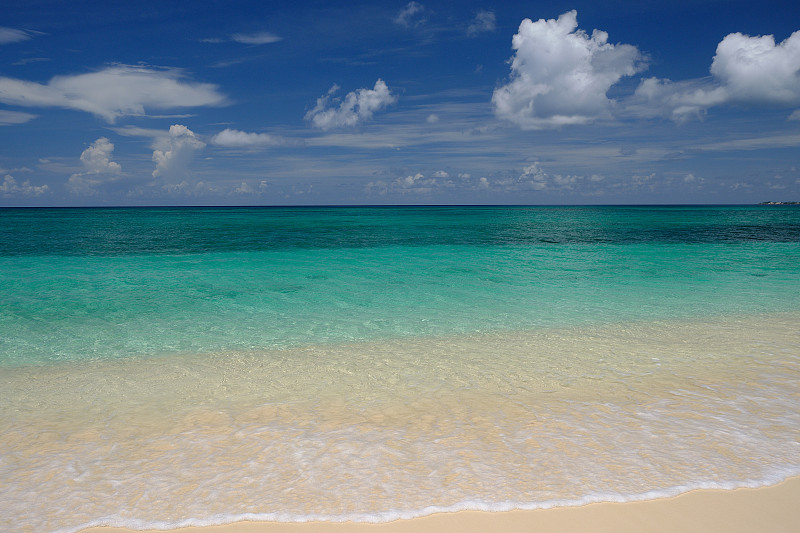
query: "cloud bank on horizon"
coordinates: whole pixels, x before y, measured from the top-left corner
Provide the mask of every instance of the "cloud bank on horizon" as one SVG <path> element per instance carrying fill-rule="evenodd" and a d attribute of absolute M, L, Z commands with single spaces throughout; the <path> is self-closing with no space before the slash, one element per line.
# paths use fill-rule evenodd
<path fill-rule="evenodd" d="M 658 191 L 709 192 L 712 182 L 731 199 L 749 190 L 800 191 L 800 173 L 790 157 L 762 183 L 705 178 L 712 168 L 702 154 L 727 150 L 711 139 L 739 116 L 782 116 L 759 122 L 765 133 L 785 140 L 769 145 L 740 133 L 735 142 L 754 151 L 773 147 L 800 147 L 800 135 L 791 136 L 800 118 L 800 30 L 778 42 L 772 34 L 727 33 L 718 41 L 705 75 L 673 79 L 650 74 L 659 51 L 615 40 L 619 30 L 582 29 L 576 9 L 568 9 L 555 18 L 523 18 L 511 38 L 511 54 L 494 61 L 495 82 L 493 89 L 484 81 L 467 90 L 463 85 L 468 78 L 449 73 L 438 79 L 439 89 L 425 90 L 425 77 L 448 71 L 448 62 L 466 66 L 458 56 L 439 56 L 431 50 L 454 41 L 478 58 L 488 42 L 509 41 L 496 12 L 483 7 L 469 11 L 458 24 L 444 24 L 440 7 L 412 1 L 386 14 L 384 32 L 394 32 L 398 43 L 392 48 L 318 59 L 319 73 L 310 72 L 315 86 L 326 82 L 330 89 L 317 98 L 283 98 L 296 103 L 294 109 L 266 90 L 281 71 L 266 70 L 208 79 L 210 72 L 197 65 L 161 66 L 112 62 L 93 70 L 56 72 L 57 63 L 29 78 L 0 73 L 0 133 L 44 123 L 58 110 L 83 113 L 97 120 L 89 146 L 74 156 L 30 155 L 24 180 L 15 157 L 0 153 L 0 168 L 4 176 L 0 199 L 7 202 L 52 197 L 52 202 L 142 200 L 180 202 L 181 194 L 220 201 L 249 194 L 261 202 L 273 193 L 278 204 L 311 194 L 311 183 L 331 171 L 347 184 L 350 201 L 366 203 L 376 196 L 478 202 L 524 191 L 529 202 L 536 194 L 560 193 L 546 198 L 615 199 L 658 197 Z M 225 38 L 196 38 L 197 43 L 232 43 L 254 55 L 226 61 L 230 66 L 256 61 L 275 46 L 300 46 L 284 30 L 221 31 Z M 45 34 L 20 27 L 0 27 L 0 50 L 25 46 Z M 342 76 L 349 92 L 330 80 L 337 64 L 349 64 L 338 72 L 365 72 L 355 77 Z M 151 156 L 126 140 L 149 136 Z M 701 128 L 720 109 L 720 125 L 706 135 Z M 681 142 L 681 131 L 708 138 L 707 143 Z M 488 56 L 468 71 L 473 78 L 484 75 Z M 268 127 L 259 124 L 258 116 L 268 123 L 271 112 L 287 118 Z M 314 88 L 285 85 L 284 92 L 308 94 Z M 438 58 L 422 75 L 417 72 L 426 58 Z M 646 140 L 654 129 L 662 136 L 660 144 Z M 113 142 L 101 127 L 123 136 Z M 409 62 L 401 68 L 379 57 Z M 137 126 L 147 119 L 160 124 L 154 127 Z M 20 59 L 18 69 L 36 64 Z M 344 197 L 330 197 L 330 203 L 342 203 Z M 224 168 L 231 178 L 216 177 Z"/>

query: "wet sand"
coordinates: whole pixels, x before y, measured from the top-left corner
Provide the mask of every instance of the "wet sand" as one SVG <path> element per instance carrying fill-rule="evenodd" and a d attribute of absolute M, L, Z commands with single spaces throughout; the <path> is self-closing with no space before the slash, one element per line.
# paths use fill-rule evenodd
<path fill-rule="evenodd" d="M 175 531 L 182 533 L 481 533 L 488 531 L 523 532 L 642 533 L 705 533 L 712 531 L 731 533 L 784 533 L 796 532 L 800 521 L 800 477 L 795 477 L 777 485 L 757 489 L 717 490 L 696 490 L 672 498 L 622 503 L 599 503 L 576 507 L 490 513 L 474 511 L 436 514 L 409 520 L 400 520 L 382 524 L 309 522 L 305 523 L 244 522 L 219 526 L 181 528 Z M 132 531 L 124 528 L 99 527 L 87 529 L 82 533 L 122 533 Z"/>

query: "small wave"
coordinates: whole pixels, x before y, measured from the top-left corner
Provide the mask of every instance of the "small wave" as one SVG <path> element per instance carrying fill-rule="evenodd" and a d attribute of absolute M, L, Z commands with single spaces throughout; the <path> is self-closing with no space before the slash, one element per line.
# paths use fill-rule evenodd
<path fill-rule="evenodd" d="M 659 490 L 653 490 L 635 494 L 601 493 L 590 494 L 578 499 L 557 499 L 538 502 L 512 501 L 495 502 L 479 500 L 467 500 L 446 506 L 432 505 L 420 509 L 402 510 L 392 510 L 370 513 L 324 514 L 297 514 L 278 512 L 222 514 L 203 519 L 191 518 L 172 521 L 150 521 L 146 520 L 105 518 L 92 521 L 73 528 L 58 529 L 52 533 L 75 533 L 91 527 L 115 527 L 136 530 L 171 530 L 188 527 L 205 527 L 225 525 L 244 521 L 290 523 L 325 522 L 339 523 L 348 522 L 378 524 L 418 518 L 440 513 L 451 513 L 467 511 L 496 512 L 548 509 L 564 507 L 574 507 L 598 503 L 626 503 L 671 498 L 696 490 L 732 490 L 745 488 L 754 489 L 777 485 L 790 478 L 800 475 L 800 468 L 781 472 L 758 480 L 718 482 L 696 482 Z"/>

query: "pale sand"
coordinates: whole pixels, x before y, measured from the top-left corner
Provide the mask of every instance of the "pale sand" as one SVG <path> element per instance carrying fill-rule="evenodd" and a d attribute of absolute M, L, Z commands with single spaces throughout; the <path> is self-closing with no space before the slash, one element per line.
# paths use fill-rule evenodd
<path fill-rule="evenodd" d="M 706 533 L 713 532 L 736 533 L 795 533 L 800 531 L 800 477 L 795 477 L 777 485 L 760 489 L 716 490 L 697 490 L 672 498 L 626 503 L 601 503 L 575 507 L 540 510 L 490 513 L 473 511 L 436 514 L 421 518 L 378 524 L 348 523 L 300 523 L 242 522 L 221 526 L 183 528 L 175 531 L 180 533 L 483 533 L 490 531 L 507 533 L 526 532 L 637 533 Z M 125 528 L 89 528 L 82 533 L 121 533 L 130 531 Z"/>

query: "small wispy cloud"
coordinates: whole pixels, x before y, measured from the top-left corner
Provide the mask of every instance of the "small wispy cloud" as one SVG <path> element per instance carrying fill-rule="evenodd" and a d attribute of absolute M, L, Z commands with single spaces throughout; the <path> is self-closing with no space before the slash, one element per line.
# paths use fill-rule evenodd
<path fill-rule="evenodd" d="M 33 57 L 31 58 L 27 58 L 21 59 L 11 64 L 14 66 L 21 66 L 32 63 L 53 61 L 51 58 L 37 57 Z"/>
<path fill-rule="evenodd" d="M 238 33 L 231 35 L 230 39 L 235 42 L 246 44 L 252 44 L 256 45 L 263 44 L 268 44 L 280 41 L 283 38 L 269 32 L 259 32 L 250 34 Z"/>
<path fill-rule="evenodd" d="M 217 90 L 217 85 L 189 81 L 182 71 L 175 69 L 157 69 L 138 66 L 116 65 L 94 72 L 75 75 L 55 76 L 46 84 L 0 76 L 0 102 L 12 105 L 31 107 L 57 107 L 84 111 L 103 118 L 110 123 L 123 116 L 144 116 L 148 109 L 167 109 L 223 105 L 227 99 Z"/>
<path fill-rule="evenodd" d="M 26 31 L 7 27 L 0 26 L 0 45 L 23 41 L 30 39 L 32 37 L 31 32 Z"/>
<path fill-rule="evenodd" d="M 496 27 L 496 21 L 495 12 L 483 10 L 478 12 L 472 22 L 468 27 L 466 32 L 468 36 L 473 37 L 481 33 L 495 31 Z"/>
<path fill-rule="evenodd" d="M 270 32 L 262 31 L 263 32 L 247 33 L 236 33 L 231 35 L 226 38 L 210 38 L 202 39 L 202 42 L 211 43 L 238 42 L 237 43 L 253 45 L 271 44 L 282 40 L 283 38 Z"/>
<path fill-rule="evenodd" d="M 0 126 L 12 125 L 25 123 L 35 118 L 38 115 L 23 112 L 4 110 L 0 110 Z"/>
<path fill-rule="evenodd" d="M 800 147 L 800 134 L 789 134 L 787 135 L 775 135 L 716 142 L 696 145 L 696 149 L 714 151 L 731 151 L 754 150 L 784 148 Z"/>
<path fill-rule="evenodd" d="M 410 1 L 397 15 L 394 20 L 395 23 L 401 26 L 408 27 L 414 27 L 423 24 L 426 20 L 424 16 L 425 9 L 423 5 L 415 1 Z"/>
<path fill-rule="evenodd" d="M 282 136 L 264 133 L 253 133 L 227 128 L 222 131 L 211 138 L 210 142 L 214 145 L 226 148 L 263 148 L 273 146 L 300 146 L 304 144 L 303 139 L 288 139 Z"/>
<path fill-rule="evenodd" d="M 157 139 L 169 136 L 168 132 L 162 129 L 150 128 L 143 128 L 129 125 L 129 126 L 114 128 L 109 128 L 119 135 L 130 137 L 148 137 L 152 139 Z"/>

